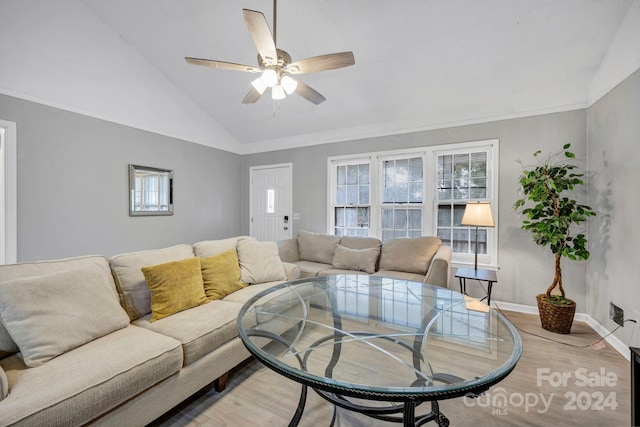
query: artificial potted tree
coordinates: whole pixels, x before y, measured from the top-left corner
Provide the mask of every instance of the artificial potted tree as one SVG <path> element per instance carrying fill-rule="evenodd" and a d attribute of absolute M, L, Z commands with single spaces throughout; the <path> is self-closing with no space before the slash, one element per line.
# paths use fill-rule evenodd
<path fill-rule="evenodd" d="M 584 184 L 582 178 L 585 174 L 577 172 L 577 167 L 566 160 L 574 159 L 575 155 L 569 151 L 570 144 L 565 144 L 560 152 L 540 158 L 541 150 L 534 153 L 537 164 L 526 166 L 519 160 L 523 172 L 519 180 L 521 198 L 514 203 L 514 211 L 520 211 L 525 216 L 521 228 L 532 232 L 534 242 L 539 245 L 549 247 L 555 258 L 555 273 L 553 281 L 544 294 L 536 295 L 542 327 L 553 332 L 566 334 L 570 333 L 576 306 L 575 302 L 565 296 L 562 279 L 561 258 L 566 257 L 572 260 L 580 261 L 588 259 L 587 240 L 583 233 L 574 230 L 591 216 L 597 215 L 590 206 L 581 204 L 566 195 L 577 186 Z"/>

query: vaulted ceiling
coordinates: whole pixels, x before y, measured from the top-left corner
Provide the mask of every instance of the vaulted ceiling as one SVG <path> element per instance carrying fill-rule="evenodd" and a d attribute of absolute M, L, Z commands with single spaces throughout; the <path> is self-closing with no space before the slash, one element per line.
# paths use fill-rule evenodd
<path fill-rule="evenodd" d="M 268 94 L 254 105 L 240 104 L 257 75 L 195 66 L 185 63 L 184 56 L 208 58 L 257 66 L 256 52 L 242 16 L 242 8 L 262 11 L 272 28 L 273 4 L 270 0 L 58 0 L 4 1 L 15 18 L 1 34 L 0 50 L 14 59 L 13 65 L 0 65 L 0 91 L 99 117 L 238 152 L 248 152 L 327 142 L 586 107 L 593 95 L 592 83 L 634 0 L 317 0 L 311 1 L 279 0 L 277 11 L 277 46 L 289 52 L 294 60 L 339 51 L 354 51 L 356 65 L 347 68 L 297 76 L 328 99 L 318 107 L 295 95 L 274 103 Z M 171 124 L 171 117 L 184 124 Z"/>

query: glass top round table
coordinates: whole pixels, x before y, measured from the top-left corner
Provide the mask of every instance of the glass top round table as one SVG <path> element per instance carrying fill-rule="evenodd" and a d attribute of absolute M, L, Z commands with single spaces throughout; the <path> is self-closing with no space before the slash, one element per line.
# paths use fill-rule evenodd
<path fill-rule="evenodd" d="M 249 352 L 262 363 L 279 374 L 302 384 L 302 392 L 290 426 L 297 425 L 303 414 L 308 386 L 337 407 L 356 411 L 378 419 L 401 422 L 407 426 L 433 421 L 442 426 L 448 425 L 448 420 L 439 410 L 437 401 L 462 396 L 476 396 L 503 379 L 513 370 L 521 355 L 522 347 L 521 339 L 516 329 L 501 313 L 479 301 L 455 291 L 419 282 L 367 275 L 337 275 L 301 279 L 281 284 L 260 293 L 246 302 L 238 316 L 239 335 Z M 423 402 L 432 402 L 429 413 L 417 415 L 416 407 Z"/>

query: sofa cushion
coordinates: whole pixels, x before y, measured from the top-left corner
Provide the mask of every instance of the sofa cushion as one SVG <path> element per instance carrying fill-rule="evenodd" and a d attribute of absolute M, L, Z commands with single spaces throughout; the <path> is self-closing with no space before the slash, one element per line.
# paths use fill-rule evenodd
<path fill-rule="evenodd" d="M 210 299 L 221 299 L 227 295 L 247 286 L 240 280 L 241 274 L 237 253 L 235 248 L 234 248 L 220 254 L 204 258 L 201 258 L 201 271 L 204 284 L 204 289 L 206 296 Z"/>
<path fill-rule="evenodd" d="M 200 262 L 200 258 L 190 258 L 177 261 L 141 268 L 151 294 L 151 322 L 158 320 L 184 310 L 210 302 L 205 294 Z"/>
<path fill-rule="evenodd" d="M 104 272 L 104 277 L 111 285 L 114 293 L 116 292 L 108 262 L 104 256 L 85 256 L 73 258 L 25 263 L 4 265 L 0 265 L 0 293 L 2 283 L 12 279 L 43 275 L 59 271 L 66 271 L 80 268 L 87 265 L 92 265 Z M 16 353 L 20 350 L 0 321 L 0 359 L 14 353 Z"/>
<path fill-rule="evenodd" d="M 7 376 L 1 366 L 0 367 L 0 400 L 2 400 L 7 397 L 7 396 L 9 392 L 9 385 Z"/>
<path fill-rule="evenodd" d="M 195 255 L 202 258 L 208 257 L 222 253 L 232 249 L 236 249 L 237 243 L 239 240 L 252 239 L 256 239 L 249 236 L 238 236 L 230 238 L 218 240 L 210 240 L 198 242 L 193 245 Z"/>
<path fill-rule="evenodd" d="M 248 284 L 262 283 L 274 281 L 287 280 L 287 276 L 279 256 L 277 243 L 273 242 L 264 242 L 246 239 L 238 241 L 237 248 L 238 257 L 241 271 L 241 281 Z"/>
<path fill-rule="evenodd" d="M 142 267 L 155 265 L 194 257 L 192 245 L 178 245 L 172 247 L 155 250 L 142 251 L 116 255 L 109 260 L 111 266 L 122 304 L 129 315 L 130 319 L 134 320 L 151 312 L 151 302 L 150 293 L 141 269 Z"/>
<path fill-rule="evenodd" d="M 336 248 L 332 264 L 339 269 L 362 271 L 370 274 L 375 272 L 378 258 L 380 251 L 379 247 L 362 249 L 352 249 L 339 245 Z"/>
<path fill-rule="evenodd" d="M 183 349 L 185 366 L 189 365 L 237 336 L 237 316 L 242 306 L 238 303 L 218 300 L 214 300 L 208 303 L 176 314 L 170 317 L 156 321 L 152 323 L 149 315 L 137 320 L 133 324 L 173 338 L 181 342 Z"/>
<path fill-rule="evenodd" d="M 433 257 L 441 245 L 441 241 L 439 237 L 429 237 L 405 238 L 399 238 L 388 240 L 383 243 L 380 257 L 379 268 L 380 271 L 391 270 L 425 275 Z"/>
<path fill-rule="evenodd" d="M 0 319 L 20 350 L 26 365 L 30 367 L 37 367 L 57 356 L 88 342 L 128 326 L 129 320 L 113 291 L 113 286 L 100 268 L 94 265 L 88 265 L 78 269 L 10 280 L 3 283 L 0 293 Z"/>
<path fill-rule="evenodd" d="M 275 282 L 270 282 L 252 285 L 244 288 L 240 290 L 226 296 L 223 300 L 237 303 L 244 304 L 250 299 L 261 292 L 281 284 L 285 281 L 277 281 Z"/>
<path fill-rule="evenodd" d="M 129 326 L 97 339 L 64 354 L 36 368 L 27 368 L 17 354 L 0 361 L 9 379 L 10 393 L 1 403 L 0 425 L 48 426 L 52 425 L 65 426 L 83 425 L 118 406 L 180 370 L 183 358 L 180 343 L 174 339 L 134 326 Z"/>
<path fill-rule="evenodd" d="M 333 260 L 335 249 L 340 241 L 340 237 L 324 234 L 315 233 L 304 231 L 299 231 L 297 235 L 300 260 L 327 264 L 331 264 Z"/>

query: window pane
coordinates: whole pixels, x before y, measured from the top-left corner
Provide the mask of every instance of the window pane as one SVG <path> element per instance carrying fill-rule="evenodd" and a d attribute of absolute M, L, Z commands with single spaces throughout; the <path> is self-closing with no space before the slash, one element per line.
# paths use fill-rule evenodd
<path fill-rule="evenodd" d="M 406 229 L 407 227 L 407 211 L 404 209 L 396 209 L 394 215 L 394 227 L 396 230 L 401 229 Z"/>
<path fill-rule="evenodd" d="M 458 253 L 469 253 L 469 228 L 465 229 L 453 229 L 452 232 L 453 243 L 452 250 Z"/>
<path fill-rule="evenodd" d="M 358 166 L 356 165 L 348 165 L 347 168 L 347 184 L 352 185 L 354 185 L 358 183 Z"/>
<path fill-rule="evenodd" d="M 438 227 L 447 226 L 451 226 L 451 205 L 439 205 L 438 208 L 438 221 L 437 223 Z"/>
<path fill-rule="evenodd" d="M 395 178 L 396 182 L 404 181 L 405 182 L 409 180 L 409 160 L 407 159 L 395 160 Z"/>
<path fill-rule="evenodd" d="M 412 209 L 410 210 L 409 211 L 409 229 L 415 230 L 419 230 L 419 234 L 422 228 L 422 210 L 416 209 Z"/>
<path fill-rule="evenodd" d="M 358 227 L 364 227 L 368 228 L 369 226 L 369 208 L 357 208 L 357 215 Z"/>
<path fill-rule="evenodd" d="M 367 164 L 363 164 L 359 165 L 359 182 L 361 185 L 364 184 L 369 184 L 370 182 L 369 169 L 369 165 Z"/>
<path fill-rule="evenodd" d="M 358 186 L 353 185 L 349 185 L 348 187 L 347 185 L 347 204 L 350 205 L 357 205 L 358 203 Z"/>
<path fill-rule="evenodd" d="M 487 177 L 487 152 L 478 152 L 476 153 L 471 153 L 471 177 Z"/>
<path fill-rule="evenodd" d="M 439 180 L 438 185 L 438 199 L 441 200 L 447 200 L 452 199 L 452 187 L 453 185 L 452 180 Z"/>
<path fill-rule="evenodd" d="M 422 182 L 414 182 L 410 183 L 410 189 L 409 202 L 412 203 L 421 203 L 423 195 L 422 197 L 423 186 Z"/>
<path fill-rule="evenodd" d="M 398 182 L 400 183 L 396 183 L 394 199 L 393 202 L 400 203 L 406 203 L 408 202 L 409 194 L 408 183 L 406 182 Z"/>
<path fill-rule="evenodd" d="M 345 209 L 343 208 L 336 208 L 335 211 L 335 225 L 338 227 L 344 227 L 345 223 L 344 217 L 345 213 Z"/>
<path fill-rule="evenodd" d="M 383 209 L 382 212 L 382 228 L 385 229 L 389 229 L 393 228 L 393 209 Z"/>
<path fill-rule="evenodd" d="M 464 213 L 466 205 L 457 204 L 453 206 L 453 224 L 451 224 L 455 227 L 460 227 L 461 223 Z"/>
<path fill-rule="evenodd" d="M 359 204 L 368 204 L 370 203 L 369 194 L 369 186 L 367 185 L 363 185 L 359 186 Z"/>
<path fill-rule="evenodd" d="M 337 184 L 340 185 L 345 185 L 346 183 L 346 166 L 338 166 L 337 169 Z"/>
<path fill-rule="evenodd" d="M 336 204 L 339 205 L 345 205 L 346 203 L 346 186 L 338 186 L 336 193 Z"/>
<path fill-rule="evenodd" d="M 438 156 L 438 178 L 441 179 L 448 180 L 452 178 L 453 156 L 449 155 Z"/>
<path fill-rule="evenodd" d="M 357 225 L 357 208 L 346 208 L 346 226 L 350 228 L 355 228 Z"/>
<path fill-rule="evenodd" d="M 486 198 L 487 192 L 486 186 L 487 182 L 486 178 L 475 178 L 470 181 L 471 190 L 470 188 L 470 199 L 482 199 Z"/>
<path fill-rule="evenodd" d="M 455 154 L 454 159 L 453 170 L 454 178 L 468 178 L 469 174 L 469 154 Z"/>
<path fill-rule="evenodd" d="M 422 158 L 414 158 L 409 160 L 409 179 L 412 181 L 422 181 L 423 177 L 423 165 Z"/>

